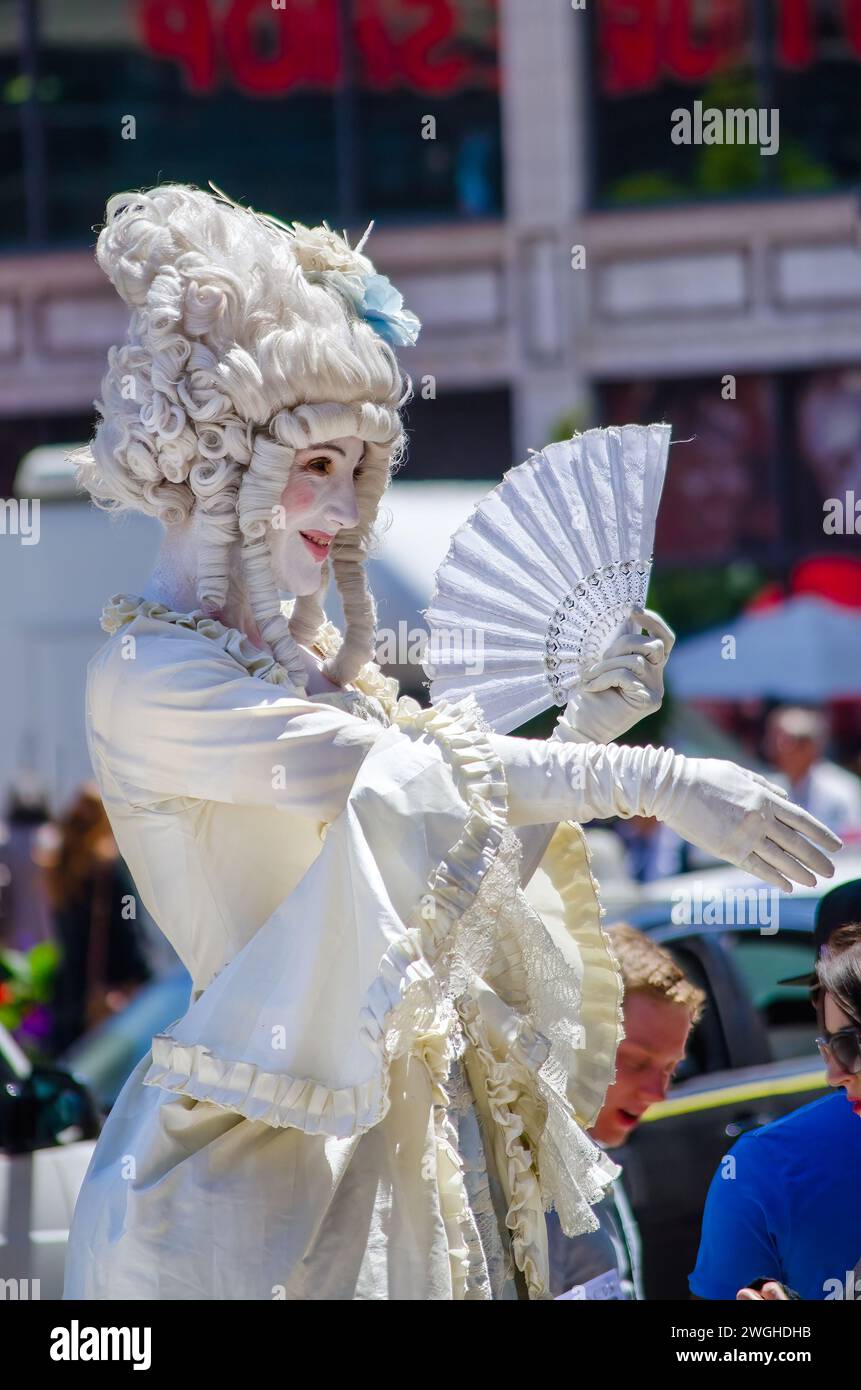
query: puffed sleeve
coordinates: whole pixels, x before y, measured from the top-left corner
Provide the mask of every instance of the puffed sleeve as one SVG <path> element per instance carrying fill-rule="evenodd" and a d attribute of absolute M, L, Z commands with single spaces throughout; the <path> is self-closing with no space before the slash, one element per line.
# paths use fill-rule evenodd
<path fill-rule="evenodd" d="M 198 636 L 171 629 L 169 635 L 148 637 L 135 645 L 133 659 L 126 660 L 112 643 L 91 663 L 87 688 L 88 732 L 92 757 L 106 764 L 132 805 L 154 805 L 167 798 L 183 797 L 248 806 L 269 805 L 331 821 L 342 811 L 362 761 L 384 729 L 374 721 L 361 719 L 331 706 L 283 693 L 283 688 L 246 674 L 220 646 L 201 642 Z"/>
<path fill-rule="evenodd" d="M 358 764 L 339 813 L 334 815 L 319 853 L 291 893 L 192 1004 L 187 1014 L 153 1039 L 153 1063 L 145 1082 L 210 1101 L 269 1124 L 346 1137 L 373 1127 L 387 1111 L 389 1062 L 408 1041 L 448 1032 L 451 1016 L 443 974 L 436 971 L 437 955 L 477 896 L 496 859 L 506 830 L 505 776 L 483 733 L 458 711 L 420 710 L 416 704 L 390 727 L 376 726 L 370 747 L 350 743 Z M 320 752 L 349 729 L 344 719 L 333 728 L 327 744 L 308 734 Z M 207 776 L 205 750 L 193 785 L 199 792 Z M 277 742 L 264 742 L 261 779 Z M 287 753 L 304 746 L 304 734 L 287 738 Z"/>

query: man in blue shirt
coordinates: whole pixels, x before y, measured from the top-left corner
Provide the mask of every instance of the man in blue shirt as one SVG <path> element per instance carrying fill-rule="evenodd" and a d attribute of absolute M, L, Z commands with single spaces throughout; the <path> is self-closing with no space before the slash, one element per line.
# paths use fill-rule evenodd
<path fill-rule="evenodd" d="M 846 1297 L 853 1270 L 861 1255 L 861 1123 L 842 1092 L 837 1091 L 740 1138 L 713 1178 L 706 1203 L 697 1265 L 689 1281 L 691 1292 L 700 1299 L 735 1300 L 739 1290 L 762 1276 L 778 1280 L 807 1300 Z"/>
<path fill-rule="evenodd" d="M 721 1164 L 711 1183 L 705 1207 L 697 1265 L 688 1282 L 693 1296 L 704 1300 L 735 1299 L 743 1288 L 745 1297 L 785 1297 L 783 1290 L 749 1292 L 753 1280 L 778 1281 L 805 1300 L 850 1299 L 861 1301 L 861 1285 L 855 1267 L 861 1268 L 861 1200 L 858 1193 L 861 1168 L 861 1120 L 855 1075 L 843 1072 L 833 1059 L 828 1062 L 827 1081 L 841 1089 L 740 1138 Z M 858 932 L 847 924 L 861 921 L 861 879 L 837 886 L 819 902 L 813 943 L 820 961 L 834 955 L 828 944 L 838 928 Z M 833 1030 L 851 1022 L 825 995 L 825 1028 Z M 818 987 L 817 972 L 783 983 Z M 828 1023 L 830 1009 L 838 1021 Z"/>

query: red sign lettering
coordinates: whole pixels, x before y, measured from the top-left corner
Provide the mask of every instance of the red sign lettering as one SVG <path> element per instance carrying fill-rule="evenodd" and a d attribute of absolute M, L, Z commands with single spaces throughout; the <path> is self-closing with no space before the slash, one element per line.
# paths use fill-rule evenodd
<path fill-rule="evenodd" d="M 336 0 L 320 0 L 312 6 L 303 5 L 298 14 L 290 0 L 286 8 L 274 10 L 270 0 L 234 0 L 224 19 L 222 34 L 225 53 L 230 70 L 240 87 L 251 92 L 263 94 L 278 94 L 300 84 L 329 87 L 335 85 L 340 73 L 340 58 L 337 22 Z M 267 39 L 275 52 L 268 54 L 262 49 Z"/>
<path fill-rule="evenodd" d="M 666 67 L 673 76 L 686 81 L 703 81 L 723 67 L 731 60 L 738 36 L 742 16 L 739 0 L 716 0 L 705 13 L 702 38 L 698 41 L 694 35 L 694 11 L 702 8 L 690 0 L 669 0 L 669 4 L 664 41 L 664 59 Z"/>
<path fill-rule="evenodd" d="M 659 0 L 604 0 L 599 10 L 598 49 L 602 66 L 602 87 L 608 94 L 621 94 L 655 87 L 660 76 L 660 43 Z"/>
<path fill-rule="evenodd" d="M 861 3 L 857 0 L 844 0 L 844 17 L 848 41 L 855 54 L 861 56 Z"/>
<path fill-rule="evenodd" d="M 433 58 L 433 51 L 456 33 L 456 16 L 450 0 L 404 0 L 410 8 L 430 10 L 425 24 L 403 42 L 400 48 L 400 61 L 403 74 L 411 84 L 424 91 L 442 93 L 459 85 L 470 68 L 469 60 L 464 57 Z"/>
<path fill-rule="evenodd" d="M 215 34 L 211 16 L 206 5 L 199 0 L 143 0 L 139 13 L 139 23 L 144 43 L 151 52 L 159 56 L 176 60 L 184 70 L 190 88 L 197 92 L 209 91 L 214 86 L 216 61 Z"/>
<path fill-rule="evenodd" d="M 813 21 L 811 0 L 779 0 L 777 8 L 777 39 L 779 60 L 787 67 L 800 69 L 809 66 L 813 57 Z"/>
<path fill-rule="evenodd" d="M 271 0 L 232 0 L 220 7 L 211 0 L 139 0 L 139 23 L 142 42 L 151 53 L 178 63 L 192 92 L 210 91 L 216 83 L 219 57 L 240 89 L 262 95 L 280 95 L 299 86 L 330 89 L 337 85 L 342 73 L 337 0 L 285 0 L 275 7 Z M 468 84 L 497 85 L 498 73 L 469 53 L 450 51 L 460 32 L 459 0 L 398 0 L 394 10 L 391 0 L 355 0 L 352 34 L 359 53 L 359 81 L 381 91 L 402 83 L 429 94 L 453 91 Z M 487 37 L 495 50 L 495 32 Z M 388 16 L 404 23 L 386 24 Z M 487 1 L 495 11 L 495 0 Z"/>
<path fill-rule="evenodd" d="M 753 0 L 712 0 L 708 3 L 691 0 L 599 0 L 597 38 L 601 88 L 606 95 L 626 95 L 655 89 L 665 77 L 698 84 L 741 59 L 743 42 L 753 42 Z M 815 62 L 816 9 L 813 0 L 775 0 L 775 60 L 790 68 L 803 69 Z M 861 0 L 840 0 L 846 46 L 853 56 L 861 56 Z"/>

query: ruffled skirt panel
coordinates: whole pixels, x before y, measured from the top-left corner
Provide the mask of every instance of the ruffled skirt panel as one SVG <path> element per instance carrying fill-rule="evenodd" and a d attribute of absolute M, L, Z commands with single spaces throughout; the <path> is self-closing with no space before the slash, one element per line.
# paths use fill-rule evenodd
<path fill-rule="evenodd" d="M 431 1077 L 419 1057 L 403 1057 L 392 1063 L 389 1111 L 370 1131 L 344 1139 L 271 1126 L 210 1103 L 141 1084 L 152 1058 L 148 1053 L 131 1075 L 105 1123 L 78 1200 L 69 1241 L 64 1299 L 225 1300 L 443 1300 L 492 1297 L 481 1235 L 470 1213 L 451 1211 L 454 1184 L 438 1179 L 439 1146 Z M 469 1143 L 478 1189 L 487 1188 L 482 1149 L 476 1130 Z M 468 1274 L 456 1290 L 458 1258 Z M 500 1290 L 504 1283 L 497 1259 L 493 1268 Z"/>

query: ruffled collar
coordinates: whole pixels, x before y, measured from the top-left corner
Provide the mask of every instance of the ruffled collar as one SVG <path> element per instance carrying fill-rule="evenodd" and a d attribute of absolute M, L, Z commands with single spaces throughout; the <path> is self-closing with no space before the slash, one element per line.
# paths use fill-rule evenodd
<path fill-rule="evenodd" d="M 103 606 L 101 628 L 111 636 L 140 616 L 170 623 L 194 631 L 215 642 L 252 676 L 292 690 L 300 689 L 286 670 L 273 655 L 256 647 L 244 633 L 199 610 L 179 613 L 160 603 L 129 594 L 116 594 Z M 417 702 L 406 696 L 399 697 L 397 680 L 385 677 L 376 663 L 369 661 L 362 666 L 351 685 L 339 691 L 323 692 L 307 697 L 316 702 L 347 704 L 356 713 L 390 724 L 400 712 L 412 714 L 421 709 Z M 325 659 L 335 655 L 343 640 L 338 628 L 328 618 L 319 626 L 313 644 Z M 285 616 L 289 617 L 292 606 L 289 602 L 282 606 Z"/>

